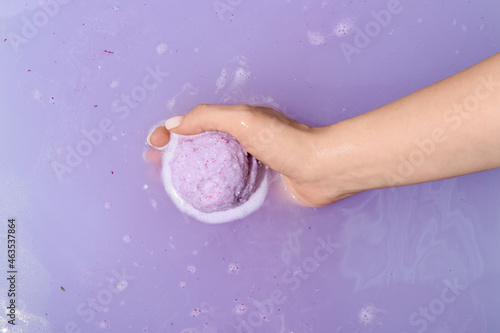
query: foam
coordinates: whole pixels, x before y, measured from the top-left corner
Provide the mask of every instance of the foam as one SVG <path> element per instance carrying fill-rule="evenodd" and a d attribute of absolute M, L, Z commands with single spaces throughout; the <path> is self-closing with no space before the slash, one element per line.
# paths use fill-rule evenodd
<path fill-rule="evenodd" d="M 168 193 L 174 203 L 180 211 L 195 218 L 200 221 L 211 224 L 216 224 L 228 222 L 246 217 L 260 207 L 263 203 L 267 194 L 269 184 L 268 175 L 269 172 L 267 166 L 260 165 L 252 192 L 246 201 L 236 206 L 225 210 L 209 212 L 204 212 L 196 208 L 191 204 L 179 195 L 172 181 L 172 170 L 171 166 L 172 162 L 176 156 L 176 151 L 179 144 L 179 139 L 185 138 L 185 136 L 178 135 L 171 133 L 170 141 L 168 145 L 164 147 L 162 161 L 163 165 L 162 170 L 162 178 L 166 192 Z"/>
<path fill-rule="evenodd" d="M 308 37 L 310 44 L 314 45 L 315 46 L 320 46 L 326 44 L 326 38 L 320 33 L 315 31 L 313 32 L 308 32 Z"/>

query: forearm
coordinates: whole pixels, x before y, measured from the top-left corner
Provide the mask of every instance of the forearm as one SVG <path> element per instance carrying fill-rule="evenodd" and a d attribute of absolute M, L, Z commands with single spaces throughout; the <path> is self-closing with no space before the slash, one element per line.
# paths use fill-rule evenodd
<path fill-rule="evenodd" d="M 500 167 L 500 53 L 480 63 L 446 79 L 375 110 L 330 126 L 318 129 L 321 139 L 315 148 L 318 152 L 316 158 L 335 173 L 338 183 L 345 183 L 346 191 L 356 192 L 368 189 L 419 183 Z"/>

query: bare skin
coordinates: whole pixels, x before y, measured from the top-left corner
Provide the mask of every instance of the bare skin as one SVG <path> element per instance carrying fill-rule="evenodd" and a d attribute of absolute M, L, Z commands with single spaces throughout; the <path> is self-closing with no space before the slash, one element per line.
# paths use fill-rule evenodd
<path fill-rule="evenodd" d="M 453 177 L 500 167 L 500 53 L 463 71 L 423 89 L 367 113 L 325 127 L 313 127 L 296 122 L 274 109 L 244 105 L 199 105 L 184 116 L 168 119 L 166 125 L 156 128 L 147 140 L 152 147 L 161 147 L 168 143 L 171 132 L 178 134 L 191 135 L 214 130 L 225 132 L 235 137 L 250 153 L 265 164 L 283 175 L 288 187 L 301 202 L 309 206 L 319 206 L 326 205 L 366 190 L 395 186 L 408 185 Z"/>

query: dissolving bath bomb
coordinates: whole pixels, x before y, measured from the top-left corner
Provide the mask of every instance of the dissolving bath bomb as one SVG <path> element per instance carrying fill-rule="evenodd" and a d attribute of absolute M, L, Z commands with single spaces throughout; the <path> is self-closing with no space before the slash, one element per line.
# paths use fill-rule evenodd
<path fill-rule="evenodd" d="M 180 210 L 202 221 L 210 223 L 221 223 L 244 217 L 258 208 L 264 200 L 267 190 L 267 168 L 247 152 L 236 139 L 226 133 L 216 132 L 206 132 L 195 136 L 184 136 L 172 134 L 171 140 L 163 157 L 163 167 L 162 176 L 166 189 Z"/>

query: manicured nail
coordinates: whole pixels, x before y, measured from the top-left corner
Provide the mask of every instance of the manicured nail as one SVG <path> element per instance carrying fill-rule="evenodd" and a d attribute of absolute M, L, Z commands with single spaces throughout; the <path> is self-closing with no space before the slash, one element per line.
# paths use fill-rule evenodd
<path fill-rule="evenodd" d="M 165 121 L 165 127 L 169 130 L 173 129 L 179 126 L 181 122 L 182 118 L 182 116 L 175 116 L 170 118 Z"/>
<path fill-rule="evenodd" d="M 153 132 L 151 132 L 147 137 L 146 141 L 148 145 L 153 147 L 152 142 L 151 144 L 151 139 Z"/>

